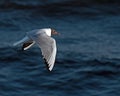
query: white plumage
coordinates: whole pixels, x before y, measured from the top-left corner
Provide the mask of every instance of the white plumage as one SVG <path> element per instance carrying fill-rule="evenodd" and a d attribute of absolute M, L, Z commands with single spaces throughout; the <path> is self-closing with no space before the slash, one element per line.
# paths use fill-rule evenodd
<path fill-rule="evenodd" d="M 57 49 L 56 47 L 56 43 L 55 39 L 50 36 L 53 34 L 56 34 L 57 32 L 55 33 L 55 30 L 50 28 L 44 28 L 46 29 L 41 29 L 33 30 L 29 32 L 27 32 L 27 36 L 26 36 L 21 40 L 15 43 L 14 42 L 14 46 L 18 45 L 19 44 L 23 44 L 23 45 L 22 49 L 25 50 L 26 50 L 36 43 L 41 49 L 42 54 L 44 59 L 47 66 L 47 69 L 50 71 L 53 69 L 55 61 Z"/>

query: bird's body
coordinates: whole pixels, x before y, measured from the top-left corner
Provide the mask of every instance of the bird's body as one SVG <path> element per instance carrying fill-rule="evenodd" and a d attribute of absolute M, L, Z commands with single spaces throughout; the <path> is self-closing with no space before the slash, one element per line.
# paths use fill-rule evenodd
<path fill-rule="evenodd" d="M 58 33 L 53 29 L 49 28 L 45 28 L 43 29 L 39 29 L 33 30 L 29 32 L 27 32 L 27 36 L 26 36 L 21 40 L 15 43 L 14 42 L 14 46 L 18 45 L 19 44 L 23 44 L 22 50 L 26 50 L 36 43 L 41 49 L 42 54 L 44 59 L 47 66 L 47 68 L 50 72 L 52 70 L 55 62 L 57 48 L 56 47 L 56 43 L 55 39 L 51 37 L 51 35 L 56 34 Z"/>

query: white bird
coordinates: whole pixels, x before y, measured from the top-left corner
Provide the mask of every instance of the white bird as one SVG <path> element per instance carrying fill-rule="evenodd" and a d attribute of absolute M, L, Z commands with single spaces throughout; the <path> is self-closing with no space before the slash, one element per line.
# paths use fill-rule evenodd
<path fill-rule="evenodd" d="M 52 71 L 55 61 L 57 48 L 56 47 L 56 43 L 55 39 L 50 36 L 52 35 L 56 35 L 59 33 L 54 30 L 55 29 L 49 28 L 45 28 L 43 29 L 39 29 L 33 30 L 29 32 L 27 32 L 27 35 L 21 40 L 13 44 L 15 46 L 20 45 L 18 44 L 23 44 L 22 49 L 22 50 L 26 50 L 36 43 L 41 49 L 42 54 L 44 59 L 47 66 L 47 69 L 50 71 Z"/>

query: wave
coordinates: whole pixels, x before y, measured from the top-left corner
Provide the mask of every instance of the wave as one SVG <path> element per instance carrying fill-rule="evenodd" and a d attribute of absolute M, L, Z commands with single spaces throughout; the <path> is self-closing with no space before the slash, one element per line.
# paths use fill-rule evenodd
<path fill-rule="evenodd" d="M 57 16 L 62 17 L 77 16 L 82 18 L 83 19 L 98 19 L 102 17 L 101 15 L 114 15 L 119 14 L 119 3 L 120 1 L 116 0 L 84 0 L 66 0 L 62 1 L 58 0 L 48 1 L 44 2 L 40 1 L 36 0 L 38 1 L 31 0 L 29 1 L 23 0 L 19 1 L 15 0 L 6 0 L 4 1 L 0 1 L 0 9 L 4 11 L 5 13 L 6 9 L 8 10 L 12 10 L 11 12 L 12 14 L 12 11 L 16 11 L 19 15 L 19 12 L 15 10 L 22 10 L 23 12 L 23 13 L 22 14 L 26 14 L 26 11 L 31 15 L 28 16 L 32 17 L 36 17 L 35 18 L 42 16 L 53 17 Z M 13 27 L 14 29 L 14 26 Z"/>
<path fill-rule="evenodd" d="M 103 66 L 101 65 L 105 66 L 109 65 L 110 67 L 110 65 L 114 67 L 114 65 L 116 65 L 120 67 L 119 63 L 120 61 L 120 59 L 119 58 L 115 58 L 101 57 L 97 57 L 99 56 L 95 57 L 95 55 L 92 59 L 91 56 L 91 54 L 87 53 L 84 54 L 83 52 L 82 54 L 80 53 L 67 52 L 65 53 L 64 51 L 60 51 L 59 53 L 58 51 L 58 55 L 56 63 L 61 64 L 80 64 L 84 63 L 84 65 L 91 64 L 89 65 L 96 66 Z M 19 60 L 23 58 L 26 59 L 28 59 L 25 57 L 29 57 L 28 58 L 29 61 L 29 58 L 40 57 L 41 54 L 41 58 L 42 57 L 40 49 L 37 47 L 33 47 L 30 49 L 26 51 L 22 51 L 20 48 L 14 47 L 16 48 L 12 47 L 8 46 L 10 47 L 6 47 L 0 48 L 0 54 L 3 54 L 1 55 L 0 55 L 0 59 L 1 63 L 3 61 L 15 61 Z M 69 59 L 68 57 L 68 53 L 71 54 L 73 55 L 69 55 Z M 64 56 L 61 55 L 64 53 Z M 88 59 L 85 59 L 86 58 Z"/>
<path fill-rule="evenodd" d="M 14 0 L 3 0 L 3 1 L 1 0 L 0 3 L 0 8 L 5 9 L 11 9 L 9 8 L 16 9 L 38 9 L 40 12 L 40 10 L 44 10 L 43 12 L 45 11 L 49 13 L 52 12 L 60 12 L 58 11 L 62 12 L 60 11 L 64 12 L 64 11 L 69 13 L 69 10 L 72 14 L 77 13 L 75 14 L 79 13 L 80 14 L 79 12 L 83 10 L 80 10 L 85 8 L 82 7 L 90 8 L 90 9 L 95 11 L 95 9 L 102 10 L 102 11 L 106 10 L 108 10 L 107 6 L 106 8 L 106 4 L 107 5 L 110 5 L 108 6 L 109 8 L 114 10 L 113 12 L 116 11 L 116 8 L 118 11 L 120 2 L 119 0 L 67 0 L 61 1 L 59 0 L 55 1 L 57 0 L 42 2 L 42 0 L 41 1 L 37 1 L 31 0 L 29 2 L 25 0 L 20 1 Z M 105 5 L 105 6 L 98 6 L 99 5 Z M 112 9 L 112 4 L 113 5 L 116 5 L 114 6 L 113 7 Z M 102 7 L 101 9 L 98 7 Z M 117 4 L 118 6 L 118 7 L 116 6 Z M 82 8 L 80 9 L 78 8 Z M 104 10 L 103 9 L 104 7 Z"/>
<path fill-rule="evenodd" d="M 80 53 L 70 52 L 59 51 L 56 58 L 55 66 L 54 70 L 59 73 L 61 71 L 59 70 L 64 70 L 64 72 L 71 71 L 75 74 L 85 74 L 103 76 L 116 75 L 120 72 L 119 70 L 120 66 L 119 61 L 120 63 L 120 58 L 115 58 L 101 57 L 95 56 L 91 57 L 91 54 L 87 53 Z M 38 70 L 40 66 L 41 67 L 45 69 L 44 60 L 42 58 L 41 52 L 39 48 L 38 47 L 34 47 L 26 51 L 23 51 L 19 48 L 7 47 L 3 47 L 5 48 L 0 48 L 0 66 L 1 68 L 10 65 L 14 67 L 14 64 L 16 67 L 16 63 L 18 67 L 23 66 L 25 66 L 26 70 L 33 69 L 33 70 L 37 68 Z M 98 55 L 97 52 L 96 55 Z M 69 56 L 68 55 L 69 52 Z M 73 55 L 70 55 L 71 54 Z M 85 59 L 86 58 L 88 59 Z"/>
<path fill-rule="evenodd" d="M 73 55 L 66 56 L 66 53 L 61 51 L 61 54 L 64 54 L 63 58 L 62 58 L 58 55 L 57 57 L 55 66 L 52 72 L 47 72 L 44 65 L 42 61 L 43 60 L 39 58 L 40 56 L 39 49 L 35 48 L 32 49 L 24 52 L 13 48 L 5 47 L 4 48 L 0 48 L 0 80 L 6 83 L 0 83 L 0 85 L 4 87 L 0 92 L 2 91 L 4 94 L 10 92 L 15 93 L 19 90 L 22 95 L 26 94 L 26 90 L 28 91 L 29 87 L 32 91 L 32 93 L 29 93 L 35 95 L 37 89 L 39 92 L 39 88 L 41 88 L 45 87 L 45 89 L 41 91 L 44 92 L 52 92 L 48 89 L 53 89 L 59 92 L 59 90 L 64 89 L 63 94 L 65 90 L 66 91 L 70 92 L 68 89 L 72 90 L 72 93 L 74 90 L 75 94 L 78 92 L 78 96 L 81 92 L 79 90 L 81 89 L 83 93 L 87 90 L 91 90 L 91 88 L 94 92 L 94 89 L 98 90 L 102 88 L 103 88 L 103 92 L 106 89 L 112 88 L 115 89 L 111 86 L 117 86 L 115 87 L 119 89 L 119 78 L 120 70 L 119 72 L 120 66 L 120 59 L 114 58 L 109 59 L 109 58 L 102 59 L 98 58 L 92 58 L 94 59 L 89 58 L 88 60 L 83 60 L 82 58 L 76 59 L 74 59 L 74 56 L 79 57 L 80 54 L 76 53 Z M 8 88 L 14 90 L 8 90 Z M 95 95 L 93 94 L 94 95 L 89 95 L 91 96 Z M 98 94 L 100 94 L 99 91 Z M 69 53 L 72 54 L 74 53 Z M 55 87 L 58 86 L 60 87 Z"/>
<path fill-rule="evenodd" d="M 87 6 L 97 4 L 119 4 L 120 2 L 119 0 L 62 0 L 64 1 L 59 0 L 55 0 L 43 2 L 42 0 L 41 1 L 39 0 L 40 1 L 36 0 L 37 1 L 31 0 L 30 1 L 24 0 L 19 1 L 17 0 L 1 0 L 0 2 L 1 8 L 15 8 L 26 9 L 24 8 L 28 9 L 41 7 L 45 7 L 50 6 L 48 7 L 52 6 L 50 7 L 61 6 L 68 6 L 66 7 L 71 6 L 79 6 L 79 7 L 83 6 Z"/>

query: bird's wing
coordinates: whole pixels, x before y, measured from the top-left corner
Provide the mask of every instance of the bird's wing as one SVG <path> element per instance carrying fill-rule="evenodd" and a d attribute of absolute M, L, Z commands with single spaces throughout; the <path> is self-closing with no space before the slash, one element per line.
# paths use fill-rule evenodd
<path fill-rule="evenodd" d="M 23 42 L 22 50 L 26 50 L 30 48 L 31 46 L 35 44 L 35 42 L 31 40 L 29 41 L 28 41 L 24 43 Z"/>
<path fill-rule="evenodd" d="M 47 66 L 47 68 L 50 72 L 52 70 L 55 62 L 57 48 L 56 47 L 56 42 L 54 38 L 50 37 L 45 34 L 42 33 L 42 34 L 33 35 L 32 38 L 38 45 L 41 49 L 42 54 L 46 64 Z"/>
<path fill-rule="evenodd" d="M 27 36 L 24 37 L 24 38 L 14 43 L 13 46 L 17 46 L 18 45 L 26 42 L 30 40 L 31 39 Z"/>
<path fill-rule="evenodd" d="M 24 38 L 14 43 L 13 46 L 16 46 L 20 44 L 23 44 L 22 49 L 22 50 L 26 50 L 32 46 L 32 44 L 33 46 L 35 42 L 27 36 L 24 37 Z"/>

